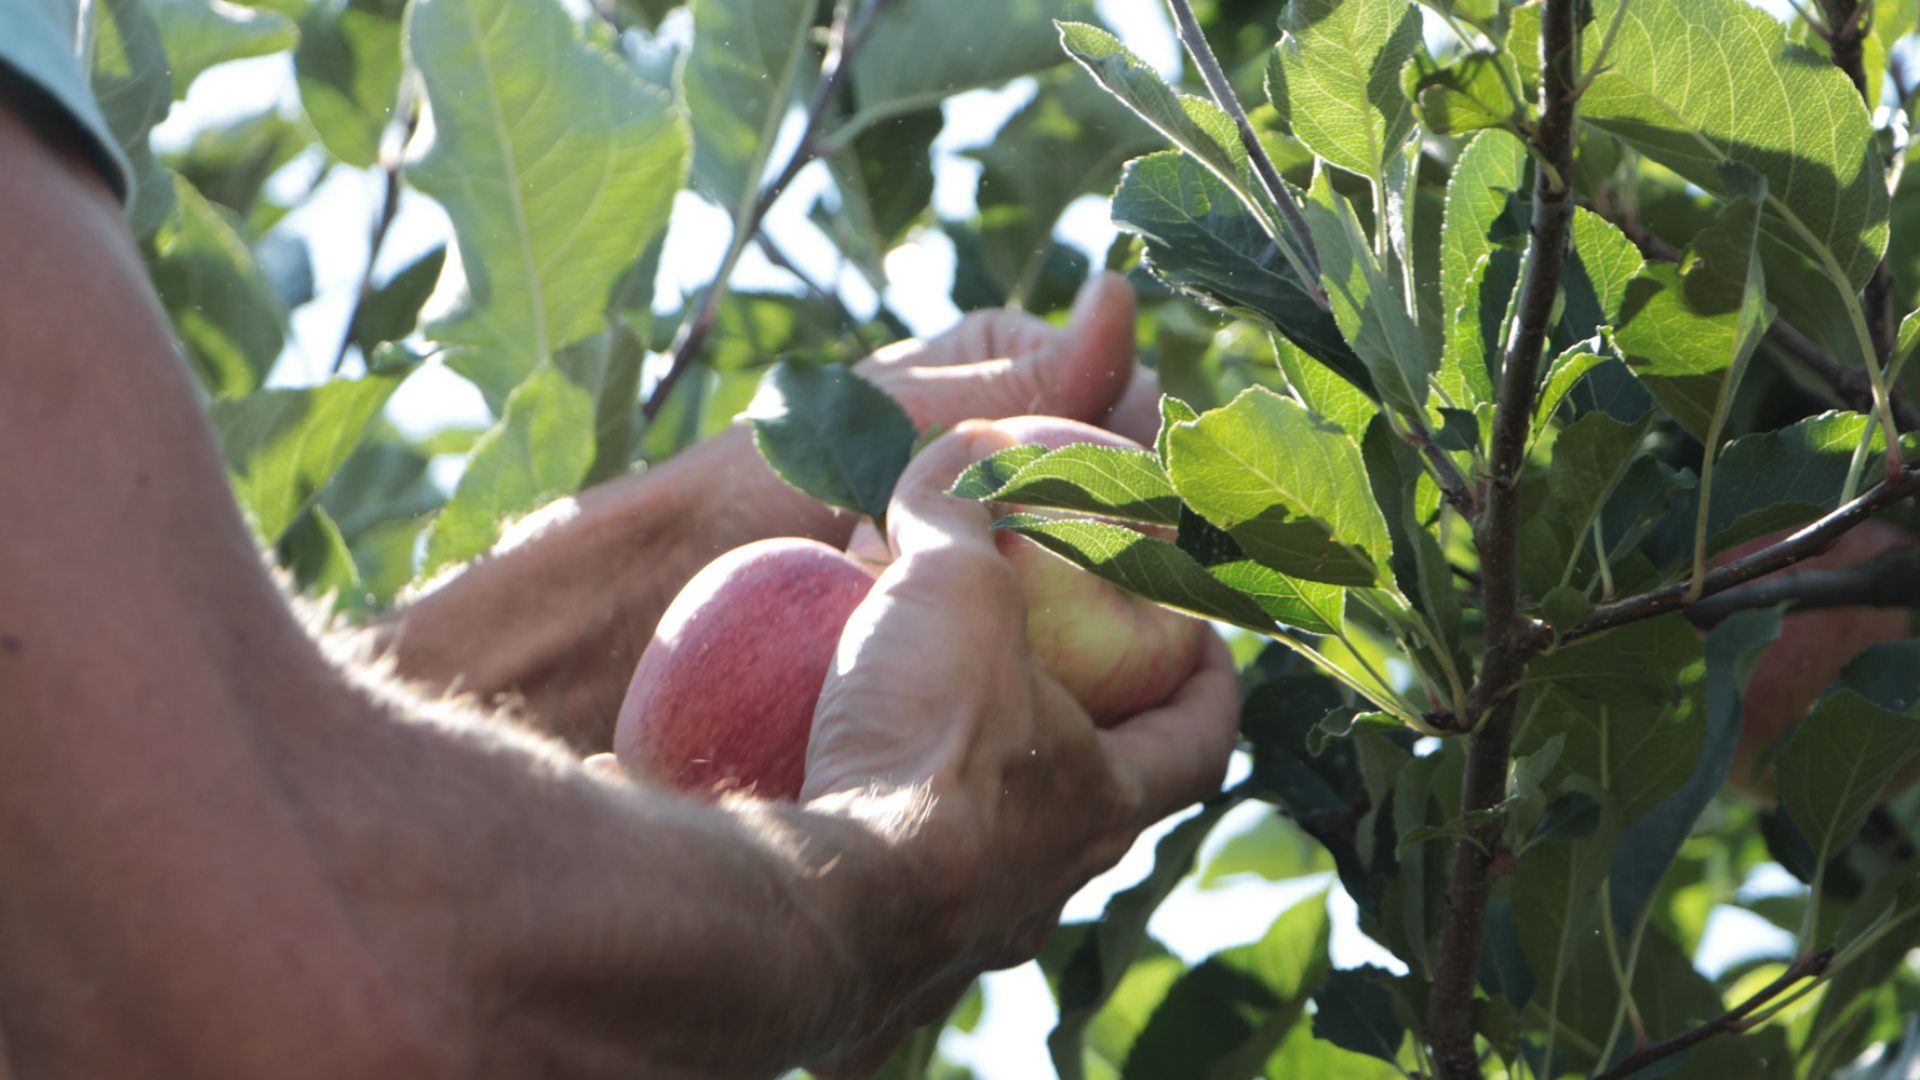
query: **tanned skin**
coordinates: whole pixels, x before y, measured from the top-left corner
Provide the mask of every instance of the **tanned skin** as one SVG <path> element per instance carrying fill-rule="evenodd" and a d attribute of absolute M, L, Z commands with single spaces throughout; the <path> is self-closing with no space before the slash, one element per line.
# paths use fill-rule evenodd
<path fill-rule="evenodd" d="M 758 536 L 797 533 L 841 540 L 851 524 L 780 489 L 736 433 L 582 498 L 531 539 L 472 568 L 376 631 L 402 676 L 516 701 L 526 721 L 562 735 L 576 748 L 332 663 L 292 612 L 239 516 L 203 412 L 116 202 L 94 172 L 0 108 L 0 455 L 7 520 L 0 541 L 0 1074 L 28 1078 L 753 1077 L 809 1062 L 850 1074 L 869 1068 L 912 1021 L 937 1013 L 977 972 L 1031 955 L 1071 891 L 1116 859 L 1144 826 L 1217 788 L 1234 735 L 1235 677 L 1222 647 L 1166 706 L 1102 732 L 1030 662 L 1019 584 L 994 550 L 985 509 L 940 494 L 948 479 L 993 441 L 964 423 L 915 462 L 889 516 L 899 557 L 851 621 L 818 715 L 802 802 L 696 804 L 583 769 L 577 751 L 598 748 L 637 652 L 677 586 L 717 551 Z M 1127 386 L 1130 307 L 1117 286 L 1101 284 L 1069 333 L 1017 320 L 975 320 L 941 343 L 907 345 L 868 364 L 923 424 L 1046 409 L 1099 419 Z"/>

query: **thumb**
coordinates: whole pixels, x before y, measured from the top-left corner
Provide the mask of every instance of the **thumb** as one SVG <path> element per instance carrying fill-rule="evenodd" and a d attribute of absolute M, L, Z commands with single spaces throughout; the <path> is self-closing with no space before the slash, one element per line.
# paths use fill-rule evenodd
<path fill-rule="evenodd" d="M 1014 356 L 1008 382 L 1017 387 L 1031 387 L 1032 400 L 1025 413 L 1055 415 L 1091 422 L 1100 422 L 1124 395 L 1134 371 L 1136 310 L 1133 291 L 1124 278 L 1112 273 L 1099 273 L 1088 280 L 1075 300 L 1069 323 L 1046 347 Z"/>

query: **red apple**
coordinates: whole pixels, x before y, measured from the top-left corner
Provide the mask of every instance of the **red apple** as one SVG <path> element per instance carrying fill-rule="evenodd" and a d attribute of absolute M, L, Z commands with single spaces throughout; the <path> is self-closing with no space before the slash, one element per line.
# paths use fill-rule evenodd
<path fill-rule="evenodd" d="M 1771 765 L 1761 758 L 1806 715 L 1851 659 L 1868 646 L 1882 641 L 1904 639 L 1910 635 L 1909 615 L 1905 610 L 1886 608 L 1829 608 L 1785 615 L 1778 639 L 1761 653 L 1742 699 L 1743 730 L 1728 780 L 1747 794 L 1772 799 L 1774 783 Z M 1841 535 L 1827 551 L 1796 565 L 1803 568 L 1838 567 L 1858 563 L 1890 549 L 1914 543 L 1914 537 L 1902 528 L 1871 520 Z M 1738 547 L 1715 562 L 1724 563 L 1766 547 L 1790 534 L 1780 533 Z"/>
<path fill-rule="evenodd" d="M 627 770 L 700 795 L 743 789 L 766 798 L 794 799 L 801 789 L 814 708 L 831 665 L 843 625 L 873 585 L 873 575 L 858 562 L 830 546 L 806 539 L 774 539 L 751 543 L 720 556 L 692 578 L 668 607 L 636 668 L 615 731 L 614 752 Z"/>
<path fill-rule="evenodd" d="M 615 732 L 615 753 L 625 769 L 698 794 L 744 789 L 768 798 L 795 798 L 801 787 L 813 712 L 845 623 L 892 554 L 878 532 L 863 524 L 846 554 L 809 540 L 759 541 L 724 555 L 695 576 L 670 606 L 635 671 Z M 1126 593 L 1013 532 L 997 533 L 996 547 L 1018 572 L 1028 603 L 1027 637 L 1036 662 L 1077 699 L 1097 723 L 1111 725 L 1164 702 L 1196 669 L 1208 630 L 1203 622 L 1158 607 Z M 997 422 L 985 444 L 1033 443 L 1055 448 L 1082 443 L 1132 447 L 1136 444 L 1093 427 L 1055 418 L 1031 417 Z"/>

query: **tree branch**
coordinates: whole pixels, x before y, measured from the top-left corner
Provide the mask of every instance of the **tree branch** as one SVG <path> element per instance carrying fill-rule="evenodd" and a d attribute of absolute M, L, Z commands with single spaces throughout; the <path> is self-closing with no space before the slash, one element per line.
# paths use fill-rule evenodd
<path fill-rule="evenodd" d="M 1470 696 L 1468 723 L 1472 725 L 1462 796 L 1462 815 L 1471 815 L 1497 805 L 1505 795 L 1515 707 L 1512 692 L 1537 644 L 1538 627 L 1520 614 L 1518 581 L 1519 477 L 1524 468 L 1540 365 L 1566 265 L 1573 200 L 1565 178 L 1571 176 L 1580 71 L 1575 0 L 1547 0 L 1542 14 L 1540 120 L 1532 136 L 1536 165 L 1529 247 L 1516 320 L 1507 345 L 1494 423 L 1486 506 L 1474 534 L 1482 565 L 1486 646 L 1480 679 Z M 1475 981 L 1483 940 L 1490 872 L 1501 834 L 1497 819 L 1458 841 L 1448 888 L 1439 957 L 1426 1020 L 1435 1063 L 1442 1080 L 1466 1080 L 1480 1076 L 1472 1018 Z"/>
<path fill-rule="evenodd" d="M 1900 547 L 1853 565 L 1838 567 L 1795 567 L 1734 587 L 1684 609 L 1685 616 L 1699 628 L 1709 629 L 1737 612 L 1791 603 L 1793 611 L 1851 607 L 1890 608 L 1920 608 L 1920 547 Z"/>
<path fill-rule="evenodd" d="M 1174 15 L 1180 39 L 1199 70 L 1215 101 L 1232 119 L 1255 172 L 1284 219 L 1286 227 L 1300 244 L 1308 275 L 1302 283 L 1321 308 L 1327 308 L 1328 302 L 1319 282 L 1320 264 L 1317 250 L 1305 221 L 1288 188 L 1258 137 L 1195 16 L 1189 0 L 1167 0 Z"/>
<path fill-rule="evenodd" d="M 1742 1033 L 1746 1029 L 1742 1021 L 1757 1009 L 1778 997 L 1802 979 L 1818 977 L 1825 972 L 1833 958 L 1833 950 L 1829 949 L 1796 961 L 1776 979 L 1733 1008 L 1712 1020 L 1655 1045 L 1636 1052 L 1609 1069 L 1596 1075 L 1592 1080 L 1621 1080 L 1659 1061 L 1672 1056 L 1722 1033 Z"/>
<path fill-rule="evenodd" d="M 878 16 L 891 4 L 892 0 L 868 0 L 856 15 L 849 15 L 850 3 L 837 6 L 819 81 L 811 98 L 799 142 L 781 171 L 763 189 L 744 220 L 734 222 L 735 236 L 720 268 L 695 312 L 680 326 L 670 350 L 671 362 L 641 410 L 648 422 L 654 420 L 673 389 L 697 357 L 711 328 L 733 271 L 741 254 L 757 233 L 768 212 L 805 167 L 832 150 L 822 136 L 826 121 L 856 55 Z"/>
<path fill-rule="evenodd" d="M 1712 596 L 1823 552 L 1838 537 L 1882 510 L 1920 490 L 1920 469 L 1909 468 L 1775 544 L 1709 571 L 1703 583 L 1702 597 Z M 1681 609 L 1685 605 L 1688 582 L 1682 582 L 1665 588 L 1602 606 L 1561 638 L 1562 643 L 1578 640 L 1617 627 Z"/>
<path fill-rule="evenodd" d="M 370 233 L 368 254 L 357 288 L 355 302 L 346 322 L 341 341 L 331 365 L 330 374 L 337 376 L 343 367 L 364 309 L 374 292 L 373 279 L 379 255 L 396 216 L 403 188 L 400 180 L 403 150 L 417 126 L 420 114 L 417 106 L 406 100 L 407 96 L 403 91 L 399 108 L 404 116 L 402 131 L 397 143 L 383 147 L 381 154 L 383 187 L 380 206 Z M 363 362 L 370 366 L 372 358 L 363 356 Z"/>

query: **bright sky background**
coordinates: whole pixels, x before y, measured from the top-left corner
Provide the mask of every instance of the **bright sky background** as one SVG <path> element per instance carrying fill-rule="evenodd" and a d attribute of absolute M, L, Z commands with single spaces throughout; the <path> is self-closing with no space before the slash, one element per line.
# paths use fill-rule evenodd
<path fill-rule="evenodd" d="M 275 230 L 305 243 L 311 255 L 316 296 L 293 315 L 292 338 L 270 382 L 278 386 L 322 382 L 341 339 L 367 253 L 368 232 L 381 195 L 378 173 L 337 167 L 308 201 Z M 1343 968 L 1371 962 L 1399 970 L 1400 963 L 1357 931 L 1352 903 L 1328 874 L 1279 884 L 1242 878 L 1203 891 L 1191 880 L 1183 883 L 1149 925 L 1152 933 L 1188 962 L 1258 938 L 1278 913 L 1307 896 L 1331 886 L 1334 961 Z M 1043 1044 L 1056 1012 L 1038 969 L 1028 966 L 987 977 L 987 1014 L 973 1036 L 950 1034 L 943 1049 L 987 1080 L 1024 1080 L 1052 1075 Z M 159 149 L 179 148 L 203 127 L 247 116 L 275 102 L 297 108 L 290 58 L 284 54 L 211 68 L 154 134 Z M 1030 81 L 999 90 L 968 93 L 946 103 L 946 127 L 935 145 L 935 208 L 942 218 L 971 218 L 978 165 L 958 154 L 985 142 L 1033 93 Z M 938 333 L 960 317 L 950 300 L 953 249 L 937 230 L 929 230 L 888 255 L 889 304 L 919 335 Z M 806 209 L 828 184 L 823 166 L 815 164 L 802 173 L 768 218 L 769 233 L 814 280 L 836 282 L 856 312 L 872 311 L 874 294 L 859 273 L 839 264 L 831 246 L 806 219 Z M 666 308 L 704 286 L 715 271 L 729 234 L 725 212 L 683 192 L 675 206 L 658 290 Z M 452 425 L 484 425 L 490 417 L 473 387 L 431 361 L 409 379 L 392 401 L 391 415 L 402 428 L 418 435 Z M 1098 0 L 1101 15 L 1139 56 L 1171 76 L 1182 64 L 1161 0 Z M 1783 950 L 1791 937 L 1748 912 L 1722 907 L 1712 915 L 1698 961 L 1710 975 L 1755 952 Z M 447 217 L 432 201 L 408 191 L 380 257 L 380 280 L 451 236 Z M 1151 867 L 1151 847 L 1167 826 L 1149 832 L 1120 865 L 1090 885 L 1065 909 L 1068 921 L 1097 918 L 1110 894 L 1137 881 Z M 1099 259 L 1114 235 L 1103 199 L 1085 198 L 1068 209 L 1057 235 Z M 795 282 L 750 248 L 734 277 L 734 288 L 793 291 Z M 1217 827 L 1207 852 L 1261 819 L 1265 807 L 1243 805 Z M 313 163 L 290 164 L 269 189 L 295 195 L 311 180 Z M 1782 871 L 1749 881 L 1748 890 L 1767 894 L 1797 887 Z M 458 476 L 458 461 L 444 461 L 435 472 L 444 484 Z M 662 32 L 686 36 L 689 24 L 680 11 Z M 1786 0 L 1749 0 L 1781 16 L 1789 11 Z M 796 138 L 797 114 L 784 137 Z M 444 283 L 434 302 L 453 292 Z"/>

